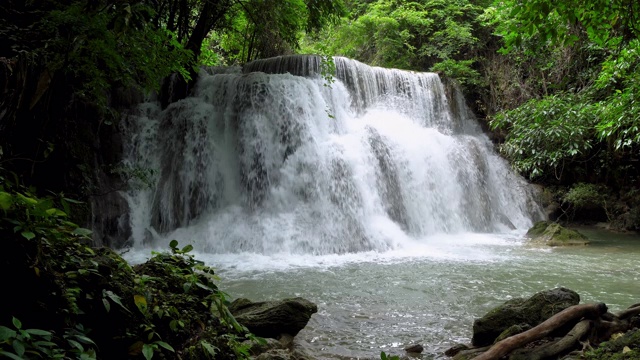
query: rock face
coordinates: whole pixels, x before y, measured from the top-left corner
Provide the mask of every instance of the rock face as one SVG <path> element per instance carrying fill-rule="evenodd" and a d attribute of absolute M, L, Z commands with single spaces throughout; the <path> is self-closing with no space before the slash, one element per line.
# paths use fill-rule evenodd
<path fill-rule="evenodd" d="M 534 241 L 543 243 L 549 246 L 581 246 L 588 245 L 589 243 L 588 239 L 582 234 L 577 231 L 565 228 L 558 224 L 545 221 L 540 221 L 535 224 L 526 234 Z"/>
<path fill-rule="evenodd" d="M 283 334 L 289 334 L 294 336 L 306 326 L 312 314 L 317 313 L 317 305 L 305 299 L 299 297 L 297 298 L 285 299 L 277 301 L 259 302 L 252 302 L 247 299 L 238 299 L 229 306 L 229 309 L 239 323 L 245 326 L 254 334 L 261 337 L 272 338 L 276 338 Z"/>
<path fill-rule="evenodd" d="M 527 299 L 515 299 L 507 301 L 502 305 L 492 310 L 481 318 L 474 321 L 473 330 L 472 344 L 478 347 L 492 344 L 501 333 L 510 328 L 517 325 L 524 329 L 536 326 L 555 314 L 571 306 L 576 305 L 580 302 L 579 295 L 574 291 L 564 288 L 557 288 L 537 293 Z"/>

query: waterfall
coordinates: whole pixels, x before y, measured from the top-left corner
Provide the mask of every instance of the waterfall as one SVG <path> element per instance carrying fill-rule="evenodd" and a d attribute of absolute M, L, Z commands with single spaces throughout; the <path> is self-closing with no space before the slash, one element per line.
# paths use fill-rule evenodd
<path fill-rule="evenodd" d="M 134 186 L 125 194 L 131 209 L 132 241 L 137 245 L 175 239 L 192 242 L 198 251 L 217 253 L 261 253 L 328 254 L 374 250 L 383 251 L 401 246 L 402 238 L 421 239 L 437 233 L 496 232 L 527 228 L 541 213 L 531 194 L 530 186 L 512 171 L 496 153 L 461 98 L 447 99 L 447 91 L 436 74 L 376 68 L 343 57 L 335 57 L 335 82 L 329 83 L 319 75 L 323 62 L 319 56 L 289 56 L 256 61 L 240 69 L 208 69 L 201 71 L 193 97 L 172 103 L 163 111 L 156 102 L 143 103 L 122 122 L 126 136 L 124 164 L 134 169 L 154 169 L 149 186 Z"/>

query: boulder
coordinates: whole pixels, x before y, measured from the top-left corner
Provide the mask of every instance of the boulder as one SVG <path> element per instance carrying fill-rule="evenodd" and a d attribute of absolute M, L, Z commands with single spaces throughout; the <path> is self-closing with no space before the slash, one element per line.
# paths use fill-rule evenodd
<path fill-rule="evenodd" d="M 276 301 L 258 302 L 252 302 L 246 299 L 239 299 L 233 302 L 229 307 L 229 309 L 239 323 L 245 326 L 254 334 L 261 337 L 272 338 L 277 338 L 282 334 L 289 334 L 294 336 L 305 327 L 312 315 L 317 312 L 317 305 L 305 299 L 299 297 Z"/>
<path fill-rule="evenodd" d="M 577 246 L 575 245 L 583 246 L 589 244 L 588 238 L 576 230 L 568 229 L 563 227 L 557 223 L 552 223 L 545 221 L 539 221 L 527 232 L 527 236 L 531 238 L 534 241 L 543 243 L 549 246 Z"/>
<path fill-rule="evenodd" d="M 420 344 L 414 344 L 406 347 L 403 349 L 408 353 L 414 353 L 419 354 L 423 352 L 424 351 L 424 347 Z"/>
<path fill-rule="evenodd" d="M 474 346 L 479 347 L 493 344 L 497 337 L 506 330 L 515 325 L 519 326 L 523 329 L 536 326 L 555 314 L 571 306 L 576 305 L 580 302 L 580 296 L 575 292 L 565 288 L 557 288 L 537 293 L 527 299 L 513 299 L 506 302 L 502 305 L 495 308 L 481 318 L 474 321 L 472 343 Z"/>

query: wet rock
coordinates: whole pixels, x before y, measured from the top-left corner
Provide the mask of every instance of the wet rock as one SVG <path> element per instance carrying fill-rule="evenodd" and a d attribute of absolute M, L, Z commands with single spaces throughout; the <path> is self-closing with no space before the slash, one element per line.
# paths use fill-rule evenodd
<path fill-rule="evenodd" d="M 533 327 L 528 324 L 516 324 L 518 325 L 513 325 L 503 331 L 494 341 L 494 343 L 496 343 L 502 340 L 512 336 L 523 332 L 528 330 L 532 328 Z"/>
<path fill-rule="evenodd" d="M 239 323 L 245 326 L 254 334 L 261 337 L 277 338 L 282 334 L 289 334 L 294 336 L 306 326 L 312 314 L 317 313 L 317 305 L 305 299 L 299 297 L 297 298 L 285 299 L 277 301 L 259 302 L 252 302 L 246 299 L 239 299 L 235 301 L 230 305 L 229 309 Z"/>
<path fill-rule="evenodd" d="M 481 318 L 474 321 L 472 343 L 475 346 L 484 346 L 492 344 L 500 334 L 512 326 L 521 324 L 533 327 L 541 323 L 555 314 L 571 306 L 578 304 L 580 300 L 579 295 L 574 291 L 564 288 L 558 288 L 540 292 L 527 299 L 515 299 L 507 301 L 502 305 L 495 308 Z"/>
<path fill-rule="evenodd" d="M 589 244 L 588 238 L 582 234 L 575 230 L 565 228 L 558 224 L 545 221 L 541 221 L 536 223 L 526 234 L 534 241 L 543 243 L 549 246 L 583 246 Z"/>
<path fill-rule="evenodd" d="M 418 344 L 414 344 L 406 347 L 403 349 L 408 353 L 421 353 L 424 351 L 424 347 L 422 345 Z"/>
<path fill-rule="evenodd" d="M 464 344 L 457 344 L 446 350 L 444 354 L 447 356 L 452 357 L 465 350 L 469 350 L 469 346 Z"/>
<path fill-rule="evenodd" d="M 264 343 L 261 343 L 249 340 L 246 340 L 242 343 L 249 348 L 249 353 L 253 355 L 258 355 L 272 350 L 283 349 L 281 342 L 275 339 L 271 338 L 266 338 Z"/>

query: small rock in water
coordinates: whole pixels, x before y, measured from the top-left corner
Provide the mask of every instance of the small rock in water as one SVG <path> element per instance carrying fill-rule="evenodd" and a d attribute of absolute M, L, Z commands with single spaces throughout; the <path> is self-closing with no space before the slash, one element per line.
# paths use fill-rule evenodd
<path fill-rule="evenodd" d="M 409 353 L 422 353 L 424 349 L 422 345 L 418 344 L 413 344 L 415 345 L 411 345 L 404 348 L 405 351 Z"/>

